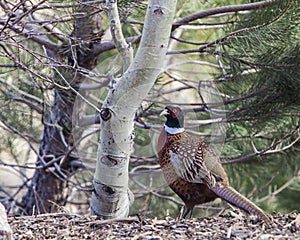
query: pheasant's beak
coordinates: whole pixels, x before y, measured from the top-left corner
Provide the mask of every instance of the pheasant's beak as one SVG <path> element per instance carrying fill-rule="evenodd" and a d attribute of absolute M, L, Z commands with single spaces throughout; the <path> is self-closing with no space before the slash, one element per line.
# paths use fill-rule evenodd
<path fill-rule="evenodd" d="M 168 109 L 164 109 L 160 114 L 160 116 L 165 116 L 169 114 L 169 113 Z"/>

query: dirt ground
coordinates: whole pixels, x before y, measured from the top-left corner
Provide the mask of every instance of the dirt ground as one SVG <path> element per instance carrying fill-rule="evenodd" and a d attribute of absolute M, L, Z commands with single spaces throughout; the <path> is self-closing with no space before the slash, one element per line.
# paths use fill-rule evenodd
<path fill-rule="evenodd" d="M 267 227 L 260 220 L 252 219 L 230 215 L 207 218 L 196 218 L 184 220 L 177 220 L 172 218 L 160 219 L 151 219 L 136 216 L 124 219 L 116 220 L 102 220 L 95 217 L 87 216 L 72 215 L 64 213 L 49 214 L 25 217 L 9 217 L 9 223 L 14 233 L 14 239 L 62 239 L 66 240 L 71 239 L 147 239 L 238 239 L 298 239 L 300 240 L 300 215 L 295 212 L 288 214 L 273 214 L 274 223 L 273 226 Z"/>

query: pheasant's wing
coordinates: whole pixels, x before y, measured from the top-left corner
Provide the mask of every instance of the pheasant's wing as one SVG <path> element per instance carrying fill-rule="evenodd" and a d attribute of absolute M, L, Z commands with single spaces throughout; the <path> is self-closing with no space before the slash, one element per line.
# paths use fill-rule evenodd
<path fill-rule="evenodd" d="M 177 175 L 188 182 L 197 183 L 205 183 L 214 193 L 228 202 L 235 205 L 244 210 L 250 213 L 258 215 L 268 223 L 271 223 L 270 217 L 261 209 L 245 197 L 229 186 L 227 176 L 219 160 L 219 159 L 209 147 L 198 139 L 189 135 L 183 135 L 178 141 L 174 141 L 168 148 L 170 160 Z"/>
<path fill-rule="evenodd" d="M 204 160 L 204 154 L 203 149 L 207 146 L 198 139 L 192 136 L 186 136 L 177 141 L 173 142 L 169 148 L 169 153 L 171 162 L 178 176 L 189 182 L 198 183 L 204 183 L 212 187 L 214 186 L 217 179 L 217 174 L 214 174 L 207 166 Z"/>
<path fill-rule="evenodd" d="M 212 149 L 202 142 L 202 149 L 203 157 L 205 164 L 207 168 L 212 174 L 217 182 L 222 182 L 223 185 L 228 185 L 228 178 L 226 173 L 221 163 L 219 158 Z"/>

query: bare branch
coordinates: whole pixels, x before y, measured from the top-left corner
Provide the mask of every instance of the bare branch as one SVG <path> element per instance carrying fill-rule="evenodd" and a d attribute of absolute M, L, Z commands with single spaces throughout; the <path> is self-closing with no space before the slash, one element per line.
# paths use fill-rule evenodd
<path fill-rule="evenodd" d="M 233 5 L 216 8 L 214 8 L 204 11 L 199 12 L 185 17 L 179 20 L 174 23 L 173 24 L 172 30 L 174 30 L 180 26 L 183 25 L 187 24 L 198 19 L 204 18 L 210 16 L 222 13 L 235 12 L 250 10 L 256 9 L 271 5 L 279 1 L 277 0 L 267 0 L 265 1 L 257 2 L 253 3 L 237 5 Z"/>
<path fill-rule="evenodd" d="M 300 170 L 298 170 L 294 176 L 287 181 L 281 186 L 276 190 L 265 196 L 261 198 L 256 201 L 257 203 L 265 201 L 273 197 L 274 197 L 287 188 L 296 181 L 298 181 L 300 176 Z"/>
<path fill-rule="evenodd" d="M 285 150 L 286 150 L 296 144 L 300 139 L 300 135 L 297 136 L 297 137 L 293 142 L 282 148 L 276 149 L 277 146 L 281 144 L 285 141 L 289 140 L 290 137 L 296 133 L 297 133 L 300 128 L 300 124 L 298 124 L 292 131 L 274 143 L 268 147 L 264 149 L 247 155 L 237 158 L 230 160 L 225 160 L 226 158 L 223 159 L 226 161 L 222 161 L 222 164 L 231 164 L 241 162 L 245 162 L 249 160 L 254 158 L 254 157 L 266 155 L 282 152 Z"/>
<path fill-rule="evenodd" d="M 106 0 L 106 5 L 108 9 L 108 15 L 110 19 L 110 28 L 113 39 L 118 51 L 121 55 L 123 60 L 123 73 L 127 70 L 133 59 L 133 50 L 131 46 L 126 42 L 122 32 L 121 25 L 118 12 L 117 1 L 113 0 Z"/>

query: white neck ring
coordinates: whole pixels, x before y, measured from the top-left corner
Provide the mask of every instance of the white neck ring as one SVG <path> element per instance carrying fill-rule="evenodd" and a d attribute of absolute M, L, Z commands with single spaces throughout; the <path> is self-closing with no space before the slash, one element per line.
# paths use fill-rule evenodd
<path fill-rule="evenodd" d="M 166 125 L 164 125 L 164 128 L 166 132 L 173 135 L 176 134 L 182 133 L 186 130 L 183 128 L 173 128 L 169 127 Z"/>

